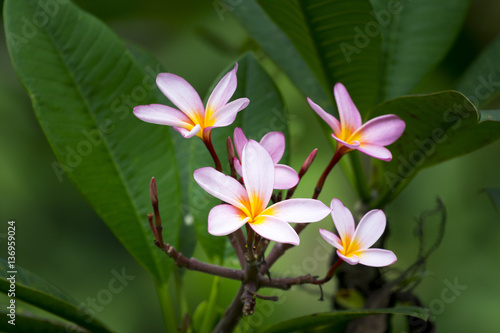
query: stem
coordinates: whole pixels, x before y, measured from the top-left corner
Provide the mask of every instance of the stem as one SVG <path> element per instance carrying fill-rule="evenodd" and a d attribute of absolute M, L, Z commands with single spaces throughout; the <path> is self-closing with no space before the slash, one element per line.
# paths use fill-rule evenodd
<path fill-rule="evenodd" d="M 177 266 L 186 268 L 192 270 L 202 272 L 235 280 L 242 281 L 244 280 L 244 271 L 228 268 L 199 261 L 194 258 L 188 258 L 181 253 L 176 251 L 174 247 L 168 244 L 163 244 L 163 247 L 157 242 L 154 243 L 161 249 L 169 256 L 173 259 Z"/>
<path fill-rule="evenodd" d="M 222 168 L 221 163 L 213 146 L 211 139 L 211 133 L 209 130 L 208 135 L 204 135 L 204 137 L 203 141 L 205 145 L 210 153 L 212 158 L 213 158 L 215 165 L 215 169 L 220 172 L 222 172 Z"/>
<path fill-rule="evenodd" d="M 343 260 L 339 258 L 331 267 L 327 273 L 326 277 L 323 279 L 314 281 L 314 282 L 311 283 L 318 285 L 321 285 L 331 280 L 334 275 L 336 270 L 343 262 Z"/>
<path fill-rule="evenodd" d="M 225 311 L 224 315 L 215 328 L 213 332 L 232 332 L 237 325 L 242 315 L 243 303 L 241 299 L 245 290 L 245 284 L 242 284 L 239 289 L 228 308 Z"/>
<path fill-rule="evenodd" d="M 170 297 L 167 283 L 160 284 L 156 283 L 156 289 L 157 293 L 160 303 L 161 310 L 164 321 L 166 332 L 177 332 L 177 320 L 172 302 Z"/>
<path fill-rule="evenodd" d="M 336 150 L 334 155 L 332 159 L 323 172 L 318 181 L 315 188 L 314 193 L 312 197 L 313 199 L 317 199 L 322 190 L 323 187 L 327 177 L 333 168 L 344 154 L 345 154 L 344 147 L 345 146 L 341 146 L 341 148 Z"/>
<path fill-rule="evenodd" d="M 237 238 L 236 237 L 235 233 L 232 233 L 227 235 L 234 250 L 238 258 L 241 267 L 244 268 L 245 264 L 245 259 L 244 254 L 242 248 L 241 248 Z"/>

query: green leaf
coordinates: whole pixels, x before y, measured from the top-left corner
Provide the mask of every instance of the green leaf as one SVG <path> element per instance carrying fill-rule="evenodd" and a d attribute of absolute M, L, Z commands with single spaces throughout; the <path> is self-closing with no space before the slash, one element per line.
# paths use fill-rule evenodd
<path fill-rule="evenodd" d="M 381 60 L 381 36 L 379 31 L 372 34 L 371 25 L 377 25 L 370 13 L 372 8 L 368 0 L 327 0 L 319 2 L 312 0 L 258 0 L 269 15 L 287 35 L 326 91 L 332 91 L 334 84 L 341 81 L 346 87 L 362 114 L 366 113 L 370 107 L 375 104 L 378 91 Z M 268 38 L 274 37 L 270 34 Z"/>
<path fill-rule="evenodd" d="M 67 323 L 36 317 L 29 314 L 21 314 L 17 313 L 15 319 L 15 325 L 12 325 L 7 322 L 11 319 L 7 315 L 8 313 L 3 310 L 0 312 L 5 319 L 0 322 L 0 328 L 1 332 L 23 333 L 25 332 L 36 333 L 59 332 L 71 332 L 78 333 L 99 332 L 97 331 L 89 331 L 78 326 Z"/>
<path fill-rule="evenodd" d="M 433 94 L 401 97 L 382 103 L 373 110 L 372 117 L 388 114 L 395 114 L 405 121 L 406 128 L 401 138 L 388 147 L 394 156 L 391 162 L 376 161 L 377 170 L 375 174 L 378 178 L 378 186 L 379 200 L 373 206 L 380 207 L 392 200 L 409 182 L 420 170 L 459 156 L 472 152 L 500 138 L 500 124 L 493 122 L 477 123 L 477 112 L 474 106 L 464 95 L 455 91 L 446 91 Z"/>
<path fill-rule="evenodd" d="M 164 233 L 167 241 L 175 242 L 178 233 L 180 196 L 179 183 L 173 147 L 167 127 L 143 123 L 132 115 L 132 109 L 135 105 L 156 102 L 154 78 L 151 74 L 146 75 L 131 53 L 126 49 L 122 41 L 100 21 L 79 9 L 70 2 L 53 2 L 53 7 L 41 8 L 46 3 L 35 0 L 6 0 L 4 10 L 5 29 L 10 55 L 16 71 L 31 99 L 35 113 L 48 140 L 59 162 L 51 164 L 61 182 L 65 173 L 125 247 L 153 276 L 157 283 L 165 283 L 173 265 L 167 256 L 154 246 L 146 215 L 151 209 L 149 194 L 149 182 L 152 176 L 156 177 L 159 191 L 160 207 L 164 217 Z M 36 16 L 38 21 L 46 17 L 45 25 L 33 21 Z"/>
<path fill-rule="evenodd" d="M 271 131 L 278 131 L 283 132 L 288 140 L 287 114 L 280 94 L 272 79 L 257 61 L 252 53 L 246 53 L 238 61 L 238 86 L 232 100 L 245 97 L 250 99 L 250 105 L 240 112 L 232 126 L 221 128 L 215 128 L 212 132 L 212 142 L 227 175 L 230 169 L 227 162 L 226 143 L 227 137 L 233 137 L 234 127 L 241 127 L 248 138 L 259 141 L 265 134 Z M 210 209 L 222 202 L 203 191 L 191 176 L 190 196 L 192 213 L 194 218 L 200 244 L 211 259 L 217 258 L 223 259 L 225 247 L 225 237 L 216 237 L 209 234 L 207 230 L 207 219 Z M 208 166 L 213 166 L 213 161 L 200 139 L 192 138 L 191 168 L 193 171 L 198 168 Z M 215 81 L 213 87 L 215 86 L 221 77 L 234 67 L 232 63 Z M 286 157 L 281 161 L 285 161 Z"/>
<path fill-rule="evenodd" d="M 483 190 L 487 193 L 496 209 L 499 214 L 500 212 L 500 189 L 496 188 L 486 188 Z"/>
<path fill-rule="evenodd" d="M 247 0 L 240 3 L 232 8 L 232 13 L 238 20 L 245 29 L 260 46 L 267 55 L 279 68 L 283 70 L 290 79 L 304 95 L 309 97 L 330 112 L 334 110 L 333 104 L 332 87 L 324 89 L 314 74 L 290 40 L 286 33 L 273 22 L 257 2 L 256 0 Z"/>
<path fill-rule="evenodd" d="M 478 57 L 466 71 L 460 80 L 457 86 L 457 89 L 467 96 L 470 101 L 479 108 L 482 107 L 492 100 L 500 94 L 500 63 L 498 60 L 500 57 L 500 34 Z"/>
<path fill-rule="evenodd" d="M 428 0 L 413 1 L 409 0 L 396 1 L 390 0 L 370 0 L 374 9 L 374 15 L 377 19 L 383 36 L 383 57 L 384 61 L 382 75 L 383 79 L 381 93 L 381 100 L 386 100 L 409 94 L 424 77 L 428 73 L 437 66 L 447 53 L 461 28 L 469 5 L 469 1 L 459 0 L 442 1 Z"/>
<path fill-rule="evenodd" d="M 273 325 L 262 331 L 265 333 L 280 333 L 303 332 L 308 329 L 333 327 L 342 324 L 346 324 L 350 321 L 357 318 L 377 314 L 392 314 L 405 315 L 427 320 L 429 313 L 427 309 L 416 307 L 402 306 L 400 307 L 381 309 L 372 309 L 350 310 L 322 313 L 305 316 L 289 320 Z"/>
<path fill-rule="evenodd" d="M 88 329 L 93 332 L 111 332 L 104 324 L 97 320 L 93 314 L 87 312 L 79 305 L 77 301 L 58 288 L 32 273 L 19 266 L 14 267 L 17 273 L 8 273 L 13 270 L 9 268 L 8 262 L 4 259 L 0 257 L 0 291 L 9 295 L 12 280 L 7 280 L 11 275 L 15 275 L 15 287 L 13 291 L 15 294 L 15 298 L 10 298 L 18 301 L 22 301 L 35 306 Z M 20 317 L 16 313 L 16 326 L 21 326 L 20 322 Z M 33 330 L 27 330 L 23 332 L 36 332 Z M 7 322 L 4 317 L 3 323 Z M 19 308 L 19 303 L 15 305 Z"/>

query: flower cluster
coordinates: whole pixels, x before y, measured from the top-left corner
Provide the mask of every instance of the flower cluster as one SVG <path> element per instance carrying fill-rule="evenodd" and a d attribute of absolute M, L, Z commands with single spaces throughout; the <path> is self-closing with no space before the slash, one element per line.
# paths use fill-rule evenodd
<path fill-rule="evenodd" d="M 330 213 L 339 236 L 327 230 L 319 229 L 321 236 L 336 249 L 340 260 L 352 265 L 357 264 L 379 267 L 390 265 L 396 261 L 396 256 L 389 250 L 370 248 L 383 234 L 386 223 L 385 214 L 380 210 L 372 210 L 363 217 L 356 228 L 353 216 L 340 200 L 334 198 L 329 208 L 317 199 L 328 173 L 341 157 L 350 151 L 356 150 L 378 159 L 388 161 L 393 157 L 386 147 L 398 139 L 404 131 L 405 123 L 395 115 L 386 115 L 372 119 L 363 124 L 360 114 L 344 86 L 340 82 L 335 85 L 334 90 L 340 121 L 309 99 L 307 100 L 312 109 L 333 129 L 332 137 L 338 142 L 334 157 L 320 179 L 312 199 L 294 199 L 288 197 L 284 200 L 273 194 L 273 190 L 288 190 L 291 195 L 301 179 L 296 171 L 287 165 L 279 164 L 285 150 L 285 136 L 279 132 L 268 132 L 260 141 L 248 140 L 241 128 L 235 128 L 233 137 L 236 156 L 233 151 L 231 168 L 237 172 L 231 176 L 223 173 L 216 153 L 211 142 L 211 130 L 217 127 L 227 126 L 233 123 L 239 111 L 243 110 L 250 102 L 246 97 L 229 102 L 237 87 L 237 65 L 222 78 L 211 94 L 205 107 L 192 86 L 181 77 L 168 73 L 158 74 L 157 86 L 177 108 L 156 104 L 136 106 L 133 113 L 141 120 L 156 124 L 173 126 L 185 139 L 197 136 L 205 143 L 215 161 L 216 168 L 208 167 L 200 168 L 194 172 L 194 180 L 207 192 L 224 202 L 212 208 L 208 216 L 208 232 L 216 236 L 233 234 L 245 226 L 248 240 L 253 232 L 262 239 L 299 246 L 299 229 L 291 227 L 290 223 L 302 224 L 321 221 Z M 313 159 L 308 158 L 306 170 Z"/>

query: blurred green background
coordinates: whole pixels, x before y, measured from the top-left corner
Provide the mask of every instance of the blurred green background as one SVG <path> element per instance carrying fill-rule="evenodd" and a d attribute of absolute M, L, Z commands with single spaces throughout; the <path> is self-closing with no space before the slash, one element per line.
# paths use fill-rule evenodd
<path fill-rule="evenodd" d="M 37 122 L 28 97 L 19 83 L 11 65 L 2 31 L 0 47 L 0 113 L 0 226 L 1 256 L 5 254 L 5 236 L 8 220 L 15 220 L 17 227 L 17 263 L 61 288 L 83 303 L 108 287 L 114 271 L 126 273 L 134 277 L 121 293 L 114 294 L 112 300 L 98 309 L 97 316 L 117 332 L 159 332 L 164 329 L 152 278 L 133 260 L 67 179 L 60 183 L 51 166 L 55 158 Z M 492 328 L 500 326 L 500 318 L 497 314 L 500 307 L 498 279 L 500 272 L 500 217 L 482 189 L 488 187 L 500 187 L 500 141 L 474 153 L 423 171 L 386 210 L 391 227 L 391 236 L 387 246 L 399 256 L 395 268 L 404 269 L 415 260 L 418 242 L 414 235 L 415 217 L 424 211 L 435 207 L 436 196 L 441 197 L 448 211 L 447 230 L 441 246 L 428 262 L 426 276 L 417 290 L 425 306 L 429 306 L 440 332 L 492 332 Z M 312 148 L 319 148 L 318 158 L 297 191 L 298 196 L 310 196 L 317 177 L 331 157 L 332 145 L 319 132 L 319 127 L 305 99 L 276 67 L 260 53 L 228 10 L 221 10 L 219 1 L 184 1 L 78 0 L 77 4 L 106 22 L 122 38 L 150 49 L 169 71 L 186 78 L 203 96 L 216 76 L 244 50 L 253 48 L 278 84 L 288 106 L 290 115 L 292 166 L 297 169 Z M 470 62 L 500 31 L 500 2 L 492 0 L 474 0 L 461 33 L 450 53 L 436 71 L 415 92 L 431 92 L 449 89 Z M 318 289 L 310 287 L 295 287 L 290 293 L 274 292 L 281 295 L 279 304 L 260 302 L 255 315 L 243 322 L 244 327 L 260 327 L 296 316 L 329 310 L 329 302 L 318 302 Z M 272 270 L 275 277 L 288 270 L 321 275 L 326 272 L 328 263 L 322 240 L 318 238 L 317 228 L 332 228 L 332 219 L 328 218 L 303 232 L 301 248 L 291 250 Z M 338 167 L 329 178 L 320 199 L 327 203 L 335 196 L 352 209 L 357 197 Z M 188 272 L 186 276 L 189 309 L 194 310 L 199 302 L 208 298 L 212 278 L 199 273 Z M 447 281 L 467 286 L 452 303 L 440 302 Z M 224 309 L 230 301 L 239 284 L 231 281 L 223 281 L 219 303 Z M 194 255 L 201 260 L 205 257 L 198 247 Z M 324 289 L 328 295 L 336 286 L 332 283 Z M 229 9 L 241 1 L 226 1 Z M 2 307 L 7 298 L 1 297 Z"/>

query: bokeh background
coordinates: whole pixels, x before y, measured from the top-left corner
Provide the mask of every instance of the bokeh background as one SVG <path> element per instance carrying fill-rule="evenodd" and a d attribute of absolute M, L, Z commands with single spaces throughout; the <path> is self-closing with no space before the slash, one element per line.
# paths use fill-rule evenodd
<path fill-rule="evenodd" d="M 117 332 L 162 332 L 163 325 L 153 282 L 146 272 L 123 248 L 66 177 L 60 183 L 51 166 L 55 158 L 32 111 L 30 100 L 20 84 L 11 65 L 2 30 L 0 45 L 0 254 L 5 257 L 7 221 L 15 219 L 17 227 L 17 263 L 59 287 L 84 304 L 108 286 L 114 271 L 126 273 L 134 277 L 121 293 L 114 294 L 112 300 L 98 309 L 97 316 Z M 500 288 L 498 284 L 500 273 L 500 216 L 482 189 L 489 187 L 500 187 L 500 141 L 474 153 L 422 171 L 386 210 L 391 226 L 391 236 L 386 246 L 400 257 L 395 269 L 404 269 L 415 260 L 418 242 L 414 234 L 415 218 L 424 211 L 434 208 L 439 195 L 449 212 L 445 236 L 440 247 L 427 263 L 427 271 L 417 291 L 425 306 L 429 306 L 439 332 L 494 332 L 500 325 Z M 320 129 L 304 98 L 286 78 L 258 49 L 228 10 L 221 10 L 220 1 L 89 0 L 75 0 L 77 4 L 107 23 L 122 38 L 150 49 L 167 69 L 187 79 L 203 96 L 216 76 L 245 50 L 255 50 L 268 71 L 275 79 L 289 109 L 291 137 L 289 148 L 292 154 L 291 165 L 297 169 L 312 148 L 319 148 L 318 158 L 298 190 L 298 196 L 310 196 L 317 177 L 331 157 L 333 146 L 319 133 Z M 431 92 L 450 89 L 463 71 L 477 55 L 500 31 L 500 2 L 492 0 L 473 0 L 461 34 L 446 58 L 415 92 Z M 311 287 L 296 287 L 290 292 L 282 293 L 279 304 L 264 304 L 246 325 L 257 328 L 296 316 L 329 310 L 329 302 L 318 302 L 318 290 Z M 332 220 L 328 218 L 303 232 L 301 248 L 291 250 L 273 269 L 274 274 L 294 269 L 315 275 L 324 275 L 329 261 L 315 227 L 331 228 Z M 357 197 L 338 167 L 330 177 L 320 198 L 327 204 L 334 195 L 352 209 Z M 212 279 L 200 273 L 187 272 L 186 277 L 188 305 L 191 310 L 208 297 Z M 225 309 L 239 284 L 223 280 L 218 304 Z M 447 286 L 445 281 L 466 286 L 452 303 L 442 302 L 443 291 Z M 428 232 L 430 239 L 437 233 L 437 227 L 431 225 Z M 333 282 L 325 290 L 328 296 L 336 288 Z M 198 247 L 194 255 L 201 260 L 205 257 Z M 231 7 L 241 1 L 224 1 Z M 0 302 L 3 307 L 7 299 L 1 295 Z M 500 106 L 497 100 L 490 107 Z"/>

